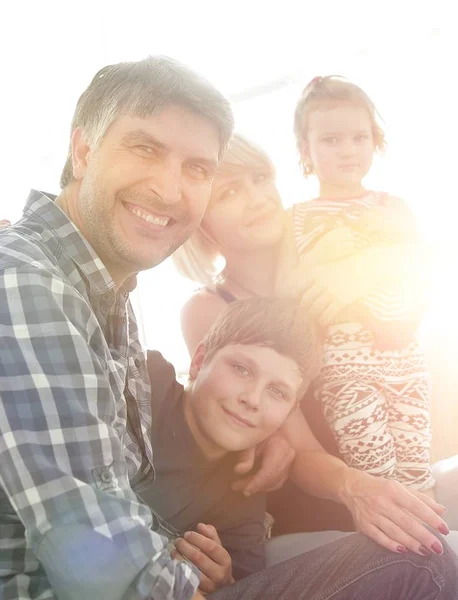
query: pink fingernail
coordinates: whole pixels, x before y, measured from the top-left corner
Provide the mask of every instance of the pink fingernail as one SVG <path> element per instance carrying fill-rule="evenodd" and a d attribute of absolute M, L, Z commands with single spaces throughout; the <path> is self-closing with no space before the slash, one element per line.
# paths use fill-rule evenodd
<path fill-rule="evenodd" d="M 450 532 L 448 526 L 445 524 L 440 524 L 438 527 L 438 531 L 444 535 L 448 535 Z"/>
<path fill-rule="evenodd" d="M 402 545 L 398 545 L 397 548 L 397 552 L 402 553 L 407 553 L 408 551 L 406 547 Z"/>
<path fill-rule="evenodd" d="M 443 554 L 443 550 L 442 545 L 438 542 L 434 542 L 431 546 L 432 549 L 435 553 L 440 555 Z"/>

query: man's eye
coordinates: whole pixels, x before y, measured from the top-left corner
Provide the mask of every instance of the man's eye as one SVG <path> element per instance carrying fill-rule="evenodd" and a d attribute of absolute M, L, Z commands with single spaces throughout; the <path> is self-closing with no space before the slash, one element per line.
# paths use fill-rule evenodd
<path fill-rule="evenodd" d="M 142 155 L 154 156 L 158 155 L 156 149 L 150 146 L 142 145 L 138 145 L 134 147 L 134 148 L 136 152 Z"/>
<path fill-rule="evenodd" d="M 211 174 L 207 168 L 199 164 L 192 164 L 188 165 L 188 167 L 191 172 L 192 176 L 196 179 L 200 179 L 203 180 L 208 178 L 212 175 Z"/>

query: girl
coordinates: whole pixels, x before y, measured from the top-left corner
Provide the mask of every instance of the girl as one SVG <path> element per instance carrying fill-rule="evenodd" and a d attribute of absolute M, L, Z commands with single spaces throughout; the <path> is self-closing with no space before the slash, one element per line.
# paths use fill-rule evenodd
<path fill-rule="evenodd" d="M 294 128 L 304 175 L 318 177 L 320 197 L 294 207 L 292 216 L 297 262 L 287 278 L 284 270 L 280 273 L 278 291 L 289 294 L 304 293 L 303 304 L 326 328 L 324 365 L 315 385 L 315 393 L 323 407 L 325 417 L 334 434 L 342 457 L 348 465 L 379 476 L 394 479 L 423 492 L 434 487 L 430 464 L 429 383 L 424 358 L 415 337 L 424 306 L 423 280 L 419 271 L 422 248 L 411 213 L 402 201 L 387 194 L 365 190 L 363 180 L 371 167 L 374 152 L 383 150 L 385 143 L 383 132 L 377 122 L 374 104 L 358 86 L 334 76 L 315 78 L 304 90 L 296 108 Z M 318 252 L 316 244 L 328 232 L 335 232 L 335 245 Z M 352 269 L 360 272 L 359 283 L 347 285 Z M 328 291 L 340 289 L 339 302 Z M 339 260 L 351 256 L 343 265 Z"/>

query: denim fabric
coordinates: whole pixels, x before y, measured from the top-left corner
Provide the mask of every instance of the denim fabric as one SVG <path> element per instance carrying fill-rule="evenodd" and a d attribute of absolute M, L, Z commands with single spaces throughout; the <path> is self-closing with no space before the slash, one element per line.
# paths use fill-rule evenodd
<path fill-rule="evenodd" d="M 355 534 L 321 547 L 242 580 L 236 584 L 208 596 L 212 600 L 454 600 L 458 598 L 458 560 L 456 555 L 443 540 L 444 552 L 441 556 L 422 557 L 414 554 L 394 554 L 382 548 L 361 534 Z"/>

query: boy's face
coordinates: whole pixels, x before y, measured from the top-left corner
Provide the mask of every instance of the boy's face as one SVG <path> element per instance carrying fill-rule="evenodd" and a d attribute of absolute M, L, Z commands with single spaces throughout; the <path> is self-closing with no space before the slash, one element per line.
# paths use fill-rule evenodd
<path fill-rule="evenodd" d="M 270 348 L 251 345 L 229 345 L 217 351 L 210 360 L 205 361 L 205 347 L 201 344 L 197 349 L 192 360 L 190 372 L 193 382 L 186 393 L 185 411 L 188 424 L 198 444 L 209 458 L 219 458 L 228 452 L 238 451 L 253 447 L 263 441 L 282 425 L 296 404 L 298 394 L 303 382 L 302 376 L 296 363 L 292 358 L 282 355 Z"/>

